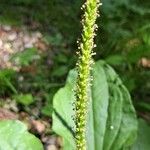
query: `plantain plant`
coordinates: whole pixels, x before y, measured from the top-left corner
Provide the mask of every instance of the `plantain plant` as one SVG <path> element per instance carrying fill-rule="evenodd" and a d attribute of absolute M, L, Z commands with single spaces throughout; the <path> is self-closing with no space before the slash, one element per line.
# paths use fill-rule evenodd
<path fill-rule="evenodd" d="M 137 121 L 135 111 L 131 101 L 130 95 L 118 76 L 112 68 L 103 61 L 99 61 L 94 64 L 92 57 L 94 54 L 93 49 L 95 46 L 94 41 L 95 31 L 97 27 L 95 23 L 96 19 L 98 15 L 98 7 L 100 4 L 99 0 L 86 0 L 85 4 L 81 7 L 84 11 L 82 23 L 83 28 L 82 31 L 81 40 L 78 41 L 79 45 L 78 56 L 78 60 L 76 69 L 70 71 L 65 87 L 59 90 L 54 97 L 53 104 L 54 108 L 53 119 L 53 130 L 58 134 L 63 137 L 63 150 L 116 150 L 129 149 L 133 143 L 136 138 L 137 126 Z"/>
<path fill-rule="evenodd" d="M 32 134 L 27 131 L 27 128 L 25 124 L 18 120 L 1 120 L 0 123 L 0 150 L 43 150 L 43 146 L 40 140 Z"/>

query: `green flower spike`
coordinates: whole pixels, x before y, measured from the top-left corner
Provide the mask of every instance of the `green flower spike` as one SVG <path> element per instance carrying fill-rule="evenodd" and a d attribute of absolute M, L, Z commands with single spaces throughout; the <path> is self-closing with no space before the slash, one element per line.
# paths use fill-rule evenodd
<path fill-rule="evenodd" d="M 84 8 L 84 12 L 85 12 L 83 17 L 82 24 L 83 28 L 81 40 L 79 43 L 79 51 L 78 53 L 79 57 L 77 65 L 77 70 L 78 74 L 76 91 L 75 112 L 75 123 L 76 127 L 75 131 L 76 149 L 79 150 L 85 150 L 87 149 L 86 144 L 86 125 L 88 109 L 88 104 L 89 98 L 88 100 L 89 95 L 88 90 L 90 86 L 91 78 L 92 78 L 90 74 L 92 67 L 93 62 L 92 57 L 94 54 L 92 50 L 95 46 L 94 42 L 95 30 L 97 29 L 97 25 L 95 23 L 98 16 L 98 10 L 99 4 L 100 6 L 99 0 L 86 0 L 85 4 L 82 7 L 83 10 Z"/>

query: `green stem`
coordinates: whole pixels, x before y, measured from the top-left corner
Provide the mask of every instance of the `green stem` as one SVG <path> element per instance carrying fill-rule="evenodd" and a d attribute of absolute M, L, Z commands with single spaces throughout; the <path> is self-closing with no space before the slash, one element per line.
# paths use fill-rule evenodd
<path fill-rule="evenodd" d="M 98 12 L 99 0 L 86 0 L 86 2 L 83 6 L 82 9 L 83 7 L 85 11 L 83 21 L 82 19 L 82 24 L 83 28 L 81 41 L 79 47 L 79 57 L 77 65 L 78 76 L 77 81 L 76 93 L 75 112 L 76 110 L 75 117 L 76 131 L 75 135 L 76 141 L 76 149 L 79 150 L 85 150 L 87 149 L 86 144 L 86 135 L 85 137 L 86 131 L 86 124 L 88 109 L 88 90 L 90 86 L 91 78 L 90 72 L 91 72 L 93 62 L 92 59 L 92 55 L 94 55 L 93 51 L 92 50 L 94 46 L 95 48 L 94 42 L 95 30 L 97 27 L 96 23 L 95 25 L 96 18 L 97 20 Z"/>
<path fill-rule="evenodd" d="M 6 83 L 9 88 L 11 89 L 14 94 L 18 94 L 17 90 L 15 88 L 11 83 L 11 82 L 4 77 L 3 79 Z"/>

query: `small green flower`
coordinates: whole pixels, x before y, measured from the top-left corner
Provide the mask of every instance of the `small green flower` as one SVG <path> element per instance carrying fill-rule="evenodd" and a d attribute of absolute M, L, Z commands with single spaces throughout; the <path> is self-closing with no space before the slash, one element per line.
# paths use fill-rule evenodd
<path fill-rule="evenodd" d="M 86 150 L 86 135 L 85 137 L 86 129 L 86 124 L 88 109 L 88 102 L 89 100 L 88 95 L 88 90 L 90 86 L 91 78 L 90 72 L 91 72 L 93 62 L 92 57 L 95 53 L 94 54 L 92 50 L 95 46 L 94 42 L 95 32 L 96 28 L 97 30 L 97 26 L 95 23 L 98 16 L 98 14 L 99 0 L 86 0 L 85 4 L 82 7 L 83 10 L 84 8 L 84 14 L 82 22 L 83 29 L 81 39 L 81 41 L 77 43 L 79 43 L 79 53 L 78 51 L 79 58 L 77 64 L 77 70 L 78 74 L 76 92 L 75 112 L 75 116 L 76 132 L 75 131 L 76 149 L 79 150 Z"/>

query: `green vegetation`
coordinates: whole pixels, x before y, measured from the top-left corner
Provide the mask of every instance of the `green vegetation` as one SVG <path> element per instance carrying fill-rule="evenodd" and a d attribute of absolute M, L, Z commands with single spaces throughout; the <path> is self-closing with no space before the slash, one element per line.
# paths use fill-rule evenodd
<path fill-rule="evenodd" d="M 114 150 L 126 148 L 130 148 L 136 138 L 137 126 L 137 120 L 134 109 L 132 105 L 130 96 L 127 90 L 122 83 L 118 76 L 113 69 L 104 62 L 98 61 L 94 66 L 92 73 L 93 77 L 92 87 L 89 90 L 89 96 L 88 117 L 86 126 L 86 130 L 87 150 Z M 64 150 L 75 150 L 74 132 L 75 126 L 74 121 L 73 123 L 72 116 L 74 115 L 73 108 L 73 104 L 76 100 L 74 96 L 76 94 L 72 90 L 76 85 L 77 72 L 73 69 L 69 74 L 65 87 L 59 90 L 54 97 L 54 101 L 53 105 L 54 107 L 53 122 L 53 130 L 58 134 L 62 136 L 64 141 Z M 86 147 L 81 147 L 79 148 L 83 149 Z M 65 107 L 61 107 L 62 104 Z"/>
<path fill-rule="evenodd" d="M 82 8 L 84 11 L 82 22 L 82 26 L 83 26 L 81 37 L 81 41 L 77 41 L 79 42 L 79 48 L 78 56 L 77 69 L 78 75 L 75 89 L 75 93 L 76 99 L 74 103 L 75 115 L 74 117 L 75 121 L 75 129 L 76 149 L 79 150 L 86 150 L 87 145 L 86 138 L 86 132 L 87 116 L 89 112 L 88 110 L 89 96 L 89 90 L 91 82 L 91 77 L 92 79 L 91 73 L 93 62 L 92 57 L 94 54 L 93 49 L 95 45 L 94 44 L 95 31 L 97 30 L 96 20 L 98 16 L 98 6 L 100 5 L 98 0 L 88 0 L 83 4 Z"/>
<path fill-rule="evenodd" d="M 0 0 L 0 22 L 1 26 L 5 25 L 12 26 L 17 34 L 19 29 L 23 27 L 31 33 L 35 31 L 42 33 L 42 41 L 37 42 L 41 45 L 37 47 L 35 45 L 20 52 L 14 53 L 11 57 L 9 61 L 20 69 L 1 67 L 1 59 L 0 62 L 0 103 L 1 107 L 9 110 L 16 113 L 21 121 L 25 122 L 20 116 L 23 111 L 33 118 L 37 120 L 41 119 L 46 120 L 50 125 L 43 135 L 55 135 L 61 136 L 63 140 L 58 149 L 62 147 L 67 150 L 71 150 L 75 149 L 75 141 L 73 137 L 75 134 L 75 127 L 73 119 L 74 114 L 73 109 L 73 104 L 75 101 L 74 92 L 77 75 L 76 71 L 69 71 L 74 68 L 78 59 L 76 55 L 77 46 L 76 39 L 81 35 L 81 24 L 80 22 L 82 14 L 81 10 L 82 0 L 8 0 Z M 94 58 L 96 63 L 92 72 L 93 76 L 92 87 L 90 87 L 91 95 L 91 100 L 89 105 L 90 109 L 88 124 L 91 133 L 87 133 L 86 138 L 89 150 L 103 150 L 118 149 L 149 150 L 150 146 L 149 138 L 150 110 L 150 46 L 150 23 L 149 19 L 150 13 L 150 4 L 149 0 L 102 0 L 102 5 L 100 10 L 100 16 L 96 22 L 99 27 L 95 41 L 97 46 L 94 50 L 97 54 Z M 13 122 L 16 130 L 23 129 L 23 134 L 29 134 L 22 123 Z M 137 139 L 135 143 L 137 126 L 134 108 L 135 108 L 139 124 Z M 0 143 L 3 142 L 4 132 L 0 130 Z M 31 130 L 29 130 L 39 138 L 42 138 L 42 135 Z M 102 136 L 96 137 L 99 130 L 104 132 Z M 94 115 L 96 111 L 101 116 L 106 115 L 101 121 L 99 115 Z M 98 95 L 94 96 L 94 92 L 104 91 Z M 97 122 L 91 125 L 91 118 Z M 0 127 L 6 121 L 0 121 Z M 66 83 L 65 82 L 68 71 L 69 74 Z M 37 108 L 38 112 L 33 112 L 34 108 Z M 41 150 L 39 140 L 35 139 L 39 144 Z M 0 109 L 0 119 L 1 120 L 1 108 Z M 0 26 L 0 36 L 2 35 Z M 0 46 L 0 56 L 2 49 Z M 102 105 L 104 109 L 99 109 Z M 123 122 L 125 117 L 127 122 Z M 16 105 L 17 109 L 11 104 Z M 11 120 L 8 124 L 12 124 Z"/>
<path fill-rule="evenodd" d="M 0 149 L 3 150 L 16 150 L 14 149 L 23 150 L 28 150 L 26 149 L 34 150 L 34 149 L 38 150 L 42 150 L 43 148 L 43 147 L 40 141 L 33 135 L 27 132 L 27 128 L 23 123 L 13 120 L 15 121 L 0 121 L 0 140 Z"/>

